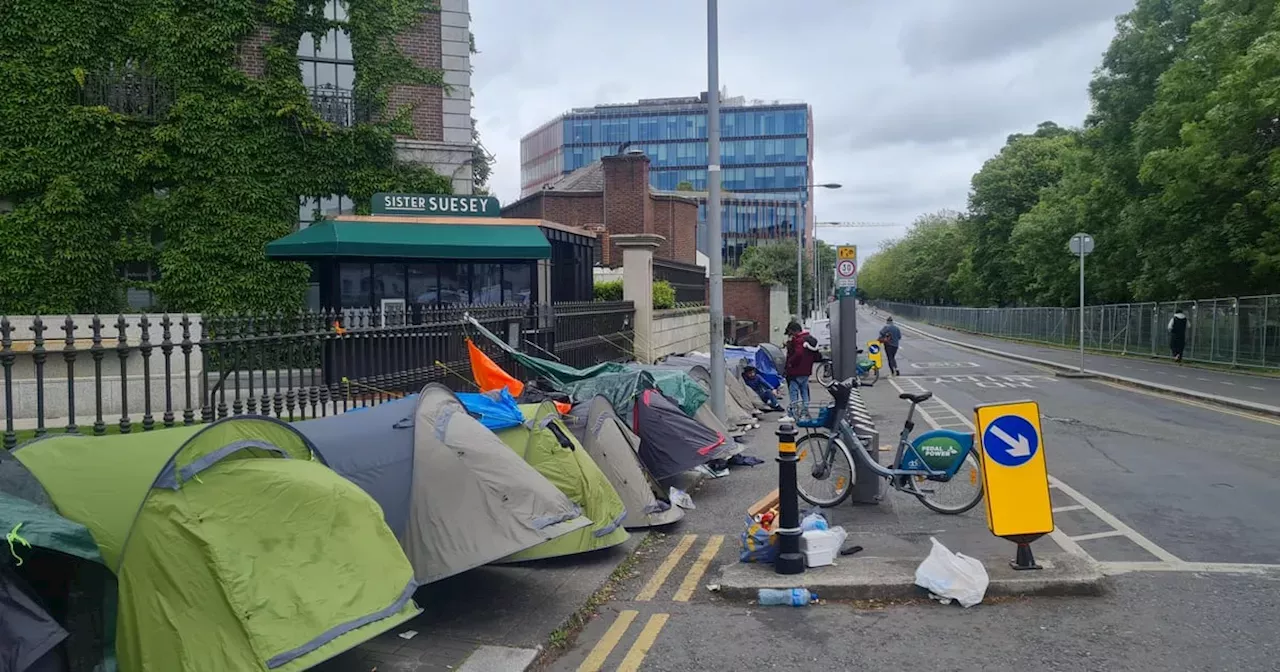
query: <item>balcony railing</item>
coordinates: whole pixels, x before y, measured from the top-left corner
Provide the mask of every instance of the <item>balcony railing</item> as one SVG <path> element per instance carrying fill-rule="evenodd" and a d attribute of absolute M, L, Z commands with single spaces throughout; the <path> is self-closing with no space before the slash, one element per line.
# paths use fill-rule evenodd
<path fill-rule="evenodd" d="M 372 118 L 372 105 L 356 96 L 354 91 L 325 86 L 309 88 L 312 108 L 323 120 L 344 128 L 352 127 L 359 123 L 369 123 Z"/>
<path fill-rule="evenodd" d="M 78 104 L 88 106 L 104 106 L 114 112 L 146 121 L 156 121 L 165 115 L 173 103 L 173 95 L 170 88 L 146 72 L 130 67 L 87 73 L 78 95 Z"/>

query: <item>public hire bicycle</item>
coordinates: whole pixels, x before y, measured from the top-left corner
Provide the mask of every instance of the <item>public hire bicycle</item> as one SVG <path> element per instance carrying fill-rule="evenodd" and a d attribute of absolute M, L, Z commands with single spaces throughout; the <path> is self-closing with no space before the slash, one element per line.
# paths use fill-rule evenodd
<path fill-rule="evenodd" d="M 915 406 L 932 397 L 932 391 L 919 394 L 902 393 L 899 398 L 911 402 L 890 467 L 883 466 L 873 458 L 846 419 L 850 399 L 855 383 L 850 379 L 831 383 L 827 387 L 835 402 L 823 408 L 814 419 L 798 419 L 797 426 L 808 431 L 797 443 L 797 483 L 800 496 L 809 503 L 824 507 L 833 507 L 844 501 L 851 493 L 855 478 L 855 459 L 879 477 L 887 479 L 895 489 L 914 496 L 929 509 L 944 514 L 959 514 L 970 510 L 981 501 L 983 490 L 979 459 L 973 435 L 942 429 L 927 432 L 913 439 Z"/>

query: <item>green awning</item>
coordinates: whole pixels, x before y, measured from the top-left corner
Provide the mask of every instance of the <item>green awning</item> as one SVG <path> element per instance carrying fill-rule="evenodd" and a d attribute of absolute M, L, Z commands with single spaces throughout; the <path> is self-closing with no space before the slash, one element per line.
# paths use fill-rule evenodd
<path fill-rule="evenodd" d="M 307 259 L 329 257 L 425 258 L 440 259 L 549 259 L 551 254 L 550 245 L 539 227 L 527 225 L 426 224 L 325 220 L 269 243 L 266 247 L 267 257 L 274 259 Z"/>

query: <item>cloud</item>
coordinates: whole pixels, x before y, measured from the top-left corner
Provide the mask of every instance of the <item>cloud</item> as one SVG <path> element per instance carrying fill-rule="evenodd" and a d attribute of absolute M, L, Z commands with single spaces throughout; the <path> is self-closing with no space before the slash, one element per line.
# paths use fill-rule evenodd
<path fill-rule="evenodd" d="M 1015 132 L 1028 132 L 1045 119 L 1072 126 L 1081 123 L 1089 108 L 1087 84 L 1114 32 L 1113 16 L 1128 10 L 1133 0 L 914 0 L 908 4 L 865 0 L 812 0 L 787 6 L 765 0 L 720 2 L 720 82 L 732 93 L 760 99 L 804 100 L 812 105 L 815 119 L 815 179 L 845 184 L 843 190 L 822 192 L 814 204 L 820 220 L 911 222 L 918 215 L 944 208 L 964 209 L 971 175 Z M 473 60 L 474 109 L 485 146 L 498 156 L 491 187 L 504 202 L 519 197 L 519 138 L 569 108 L 644 98 L 695 95 L 707 88 L 705 3 L 682 0 L 558 0 L 554 3 L 471 3 L 478 53 Z M 833 230 L 828 235 L 880 236 L 885 229 Z"/>
<path fill-rule="evenodd" d="M 925 71 L 943 67 L 952 68 L 974 62 L 997 60 L 1100 24 L 1111 25 L 1117 15 L 1129 11 L 1133 6 L 1133 0 L 935 0 L 926 3 L 935 9 L 910 21 L 902 29 L 899 45 L 906 63 L 912 69 Z"/>

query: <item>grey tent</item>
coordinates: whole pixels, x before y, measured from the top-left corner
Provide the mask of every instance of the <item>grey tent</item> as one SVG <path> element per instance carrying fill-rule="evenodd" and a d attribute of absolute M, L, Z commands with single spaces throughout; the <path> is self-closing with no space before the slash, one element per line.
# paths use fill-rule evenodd
<path fill-rule="evenodd" d="M 0 533 L 15 535 L 13 550 L 0 541 L 0 670 L 7 672 L 115 672 L 115 610 L 117 585 L 114 575 L 106 568 L 93 537 L 87 528 L 57 514 L 49 496 L 34 475 L 5 451 L 0 452 Z"/>
<path fill-rule="evenodd" d="M 725 435 L 735 437 L 744 435 L 746 430 L 756 425 L 755 418 L 741 408 L 726 395 L 725 404 L 728 422 L 723 422 L 717 418 L 711 410 L 709 402 L 704 402 L 691 416 L 708 427 Z M 700 366 L 687 367 L 682 365 L 670 365 L 665 363 L 643 367 L 647 370 L 675 370 L 682 371 L 709 395 L 710 389 L 710 374 L 706 369 Z"/>
<path fill-rule="evenodd" d="M 758 417 L 761 412 L 769 410 L 769 408 L 758 395 L 748 387 L 741 377 L 743 370 L 748 363 L 746 359 L 741 359 L 737 362 L 727 362 L 726 371 L 726 389 L 737 405 Z M 692 353 L 684 355 L 674 355 L 663 359 L 661 363 L 690 366 L 701 366 L 709 369 L 710 363 L 709 356 L 696 353 Z"/>
<path fill-rule="evenodd" d="M 727 421 L 731 424 L 749 428 L 758 426 L 757 419 L 753 413 L 753 406 L 744 407 L 738 404 L 731 394 L 725 394 Z M 711 376 L 709 370 L 700 364 L 688 367 L 688 374 L 699 382 L 706 386 L 709 392 L 711 384 Z M 728 393 L 728 381 L 727 379 L 725 392 Z"/>
<path fill-rule="evenodd" d="M 647 471 L 659 482 L 711 460 L 726 458 L 732 454 L 735 447 L 721 432 L 712 429 L 685 414 L 676 403 L 655 389 L 644 389 L 633 405 L 633 429 L 640 439 L 639 456 Z"/>
<path fill-rule="evenodd" d="M 315 446 L 330 467 L 365 490 L 382 506 L 389 527 L 394 531 L 413 566 L 419 584 L 433 582 L 514 554 L 591 524 L 574 503 L 469 414 L 451 390 L 435 383 L 427 385 L 419 395 L 330 417 L 293 423 Z"/>
<path fill-rule="evenodd" d="M 662 488 L 645 470 L 638 457 L 640 440 L 617 415 L 608 399 L 600 396 L 575 404 L 564 420 L 579 441 L 622 498 L 627 511 L 624 527 L 639 528 L 671 524 L 683 518 L 683 510 L 667 501 Z"/>

